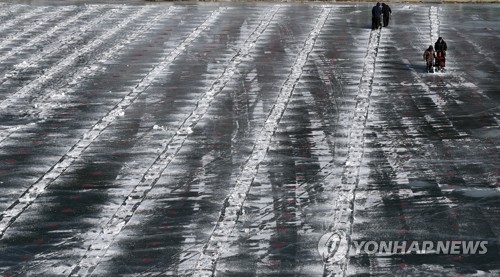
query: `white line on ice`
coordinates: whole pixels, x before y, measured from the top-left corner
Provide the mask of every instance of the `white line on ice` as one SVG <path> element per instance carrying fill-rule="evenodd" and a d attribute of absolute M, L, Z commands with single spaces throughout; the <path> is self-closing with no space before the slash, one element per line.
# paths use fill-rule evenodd
<path fill-rule="evenodd" d="M 2 73 L 3 75 L 0 79 L 0 84 L 2 84 L 6 81 L 19 75 L 23 69 L 30 68 L 36 68 L 38 64 L 43 63 L 43 57 L 56 52 L 61 51 L 70 45 L 76 43 L 78 37 L 81 37 L 82 34 L 106 18 L 105 13 L 99 17 L 92 16 L 92 13 L 96 11 L 96 8 L 89 8 L 84 11 L 79 13 L 65 22 L 59 24 L 48 30 L 49 35 L 63 29 L 72 24 L 78 19 L 90 15 L 94 18 L 92 21 L 83 23 L 73 27 L 72 28 L 61 33 L 58 38 L 48 45 L 44 45 L 42 51 L 34 53 L 28 58 L 22 60 L 18 63 L 12 66 L 12 69 L 9 69 Z M 25 48 L 26 44 L 24 44 L 16 51 L 9 51 L 4 56 L 0 57 L 0 61 L 3 61 L 17 54 L 19 50 Z M 35 45 L 37 38 L 35 38 L 35 43 L 29 42 L 28 44 Z M 49 37 L 46 35 L 42 34 L 43 37 Z"/>
<path fill-rule="evenodd" d="M 0 56 L 0 63 L 42 42 L 46 39 L 53 35 L 58 31 L 75 22 L 79 19 L 89 14 L 93 9 L 88 9 L 83 12 L 79 12 L 72 16 L 65 18 L 64 22 L 59 22 L 55 25 L 44 32 L 32 37 L 29 41 L 11 49 L 11 50 L 5 53 Z M 26 33 L 40 27 L 42 23 L 40 21 L 35 24 L 31 25 L 30 30 L 25 30 Z M 41 19 L 45 22 L 49 20 L 53 19 L 51 14 L 47 14 Z M 3 48 L 3 44 L 9 44 L 13 42 L 9 41 L 4 41 L 0 44 L 0 48 Z M 24 60 L 21 62 L 24 64 L 31 65 L 30 61 Z M 58 10 L 57 15 L 61 16 L 65 16 L 65 14 Z M 67 8 L 62 10 L 62 12 L 66 12 L 74 10 Z M 81 35 L 81 25 L 78 30 Z M 60 39 L 55 42 L 60 44 Z M 1 79 L 0 84 L 5 80 Z M 44 49 L 46 46 L 44 44 Z M 45 53 L 47 52 L 43 51 Z"/>
<path fill-rule="evenodd" d="M 158 181 L 165 170 L 175 157 L 180 150 L 192 129 L 208 111 L 210 104 L 237 72 L 237 68 L 244 58 L 246 58 L 254 47 L 256 42 L 271 22 L 278 10 L 280 6 L 276 6 L 264 15 L 261 21 L 255 28 L 251 34 L 244 42 L 239 44 L 242 48 L 229 60 L 229 64 L 224 71 L 213 83 L 211 87 L 198 101 L 194 110 L 182 123 L 179 127 L 176 133 L 170 140 L 152 165 L 147 170 L 143 175 L 139 184 L 134 187 L 124 202 L 118 209 L 113 216 L 104 226 L 101 232 L 89 244 L 90 246 L 88 251 L 80 263 L 81 269 L 75 268 L 79 275 L 83 272 L 89 272 L 98 264 L 94 262 L 89 266 L 90 261 L 95 261 L 96 257 L 100 257 L 104 256 L 106 252 L 117 236 L 122 230 L 149 193 Z M 168 189 L 161 192 L 168 195 Z M 94 242 L 99 241 L 99 246 Z M 189 256 L 189 252 L 185 255 Z"/>
<path fill-rule="evenodd" d="M 434 44 L 437 40 L 440 35 L 440 32 L 439 25 L 440 27 L 439 11 L 437 7 L 436 6 L 432 6 L 429 10 L 430 28 L 430 45 L 434 45 Z"/>
<path fill-rule="evenodd" d="M 99 54 L 91 61 L 89 61 L 89 65 L 85 68 L 72 75 L 70 79 L 67 79 L 67 83 L 71 86 L 60 90 L 49 88 L 46 90 L 45 94 L 37 99 L 39 104 L 37 108 L 30 110 L 33 116 L 37 115 L 41 119 L 45 119 L 53 109 L 57 108 L 60 103 L 54 103 L 53 99 L 60 95 L 64 96 L 73 94 L 77 92 L 78 84 L 80 84 L 87 78 L 98 75 L 102 70 L 102 66 L 98 66 L 105 64 L 120 52 L 120 50 L 142 35 L 156 24 L 160 18 L 167 18 L 172 15 L 173 12 L 177 12 L 185 8 L 175 6 L 171 6 L 166 10 L 161 10 L 160 13 L 153 17 L 154 16 L 148 14 L 148 22 L 143 26 L 141 26 L 137 29 L 127 31 L 128 35 L 116 41 L 115 45 L 109 48 L 103 53 Z M 119 116 L 123 114 L 123 110 L 118 112 Z"/>
<path fill-rule="evenodd" d="M 114 240 L 128 222 L 142 202 L 147 194 L 157 182 L 165 169 L 179 150 L 181 144 L 176 144 L 180 141 L 184 141 L 194 125 L 200 118 L 203 112 L 199 113 L 199 110 L 204 111 L 209 107 L 210 102 L 216 94 L 215 90 L 223 88 L 225 82 L 218 80 L 210 92 L 207 93 L 208 97 L 202 99 L 198 104 L 195 109 L 179 128 L 176 134 L 161 154 L 151 166 L 144 174 L 139 184 L 133 189 L 110 219 L 106 221 L 97 235 L 91 238 L 84 244 L 88 247 L 86 253 L 79 262 L 71 267 L 69 274 L 79 276 L 91 274 Z M 120 111 L 131 105 L 141 92 L 145 90 L 158 76 L 162 74 L 167 67 L 205 30 L 215 23 L 220 16 L 227 8 L 221 7 L 215 11 L 181 43 L 176 48 L 171 51 L 169 56 L 147 76 L 143 80 L 134 90 L 132 94 L 127 97 L 125 102 L 116 106 Z M 105 129 L 102 127 L 96 130 L 96 134 L 92 140 Z M 114 114 L 113 117 L 106 126 L 117 117 Z M 178 145 L 178 147 L 167 147 L 173 145 Z M 109 122 L 105 118 L 103 122 Z"/>
<path fill-rule="evenodd" d="M 459 136 L 467 138 L 468 134 L 464 132 L 460 132 L 453 126 L 453 122 L 449 118 L 446 113 L 446 109 L 447 101 L 431 90 L 430 88 L 416 71 L 411 65 L 409 60 L 405 59 L 403 61 L 409 69 L 414 79 L 418 81 L 414 84 L 420 86 L 424 93 L 435 105 L 436 112 L 441 114 L 435 119 L 429 115 L 424 116 L 425 120 L 436 130 L 440 130 L 444 127 L 452 129 L 457 132 Z M 430 37 L 431 41 L 438 38 L 439 31 L 439 15 L 437 7 L 432 7 L 429 9 L 430 25 Z M 415 101 L 415 105 L 420 109 L 424 109 L 427 107 L 423 107 L 416 102 Z M 428 35 L 422 34 L 420 35 L 425 37 Z M 414 97 L 412 94 L 412 98 Z"/>
<path fill-rule="evenodd" d="M 352 231 L 352 222 L 353 218 L 355 194 L 359 181 L 359 174 L 364 152 L 364 131 L 368 114 L 373 83 L 375 72 L 375 65 L 377 57 L 381 34 L 381 30 L 371 31 L 367 53 L 364 59 L 363 73 L 360 82 L 353 118 L 349 132 L 348 152 L 340 182 L 337 181 L 336 190 L 336 198 L 332 215 L 333 221 L 329 231 L 342 235 L 336 249 L 328 249 L 329 253 L 324 259 L 324 276 L 345 276 L 347 267 L 350 242 L 350 235 Z"/>
<path fill-rule="evenodd" d="M 317 37 L 326 21 L 332 8 L 324 8 L 319 16 L 317 21 L 313 29 L 310 33 L 293 66 L 292 71 L 283 85 L 274 105 L 259 135 L 256 140 L 251 154 L 244 165 L 236 181 L 234 189 L 225 199 L 220 215 L 219 220 L 216 224 L 212 233 L 204 247 L 196 266 L 194 276 L 209 276 L 213 275 L 216 268 L 217 261 L 229 242 L 228 240 L 237 221 L 249 190 L 258 170 L 259 164 L 264 160 L 272 139 L 274 133 L 278 127 L 279 123 L 294 89 L 302 73 L 303 68 L 308 58 L 308 56 L 312 51 Z"/>
<path fill-rule="evenodd" d="M 74 7 L 66 7 L 59 10 L 55 9 L 49 12 L 45 13 L 43 17 L 37 21 L 31 24 L 27 27 L 22 29 L 22 31 L 17 32 L 3 39 L 0 43 L 0 50 L 9 45 L 12 45 L 16 43 L 16 41 L 22 40 L 22 38 L 33 32 L 37 31 L 39 29 L 45 28 L 44 24 L 51 20 L 58 19 L 58 17 L 67 16 L 63 13 L 69 12 L 75 9 Z M 11 56 L 14 53 L 19 53 L 22 49 L 26 49 L 27 47 L 33 45 L 29 43 L 22 43 L 18 46 L 13 48 L 8 52 L 0 56 L 0 63 L 1 63 Z"/>
<path fill-rule="evenodd" d="M 1 17 L 11 17 L 16 13 L 20 12 L 21 8 L 27 9 L 26 8 L 29 6 L 25 5 L 10 5 L 10 3 L 8 8 L 7 5 L 9 4 L 2 2 L 1 5 L 2 11 L 1 9 L 0 16 Z M 7 20 L 3 21 L 6 22 L 7 22 Z"/>
<path fill-rule="evenodd" d="M 3 23 L 0 27 L 0 33 L 5 31 L 6 30 L 15 29 L 16 26 L 18 26 L 27 20 L 33 17 L 37 16 L 41 13 L 45 13 L 49 8 L 50 7 L 36 7 L 38 8 L 31 9 L 20 17 L 16 17 L 13 19 Z M 9 40 L 10 36 L 15 36 L 15 33 L 14 35 L 8 36 L 4 38 L 1 39 L 3 40 Z"/>
<path fill-rule="evenodd" d="M 33 96 L 33 91 L 39 89 L 44 84 L 69 68 L 77 61 L 80 56 L 93 50 L 103 44 L 108 39 L 109 39 L 125 27 L 128 23 L 140 16 L 145 12 L 145 9 L 141 9 L 140 12 L 128 17 L 103 34 L 102 36 L 94 38 L 94 39 L 74 50 L 71 54 L 67 56 L 36 79 L 28 84 L 0 103 L 0 110 L 5 110 L 11 106 L 13 106 L 18 99 Z M 105 18 L 107 18 L 118 12 L 114 9 L 103 18 L 100 17 L 93 20 L 82 29 L 87 30 L 96 27 Z M 121 11 L 125 7 L 121 7 Z"/>
<path fill-rule="evenodd" d="M 55 32 L 75 22 L 82 17 L 84 17 L 94 12 L 95 8 L 90 8 L 78 14 L 66 21 L 52 28 L 46 33 L 38 36 L 28 43 L 20 46 L 8 52 L 0 57 L 0 63 L 15 54 L 34 45 L 45 38 L 50 36 Z M 68 45 L 68 41 L 58 40 L 48 46 L 44 46 L 44 51 L 41 52 L 34 55 L 20 64 L 13 67 L 18 68 L 23 66 L 21 65 L 27 65 L 33 68 L 42 58 L 42 57 L 57 50 L 61 50 L 63 42 Z M 0 145 L 7 138 L 15 132 L 19 130 L 31 127 L 34 124 L 29 124 L 27 125 L 2 128 L 2 132 L 0 132 Z M 64 37 L 77 32 L 81 33 L 87 29 L 85 27 L 77 26 L 68 31 L 63 33 L 62 36 Z M 7 73 L 2 77 L 0 79 L 0 84 L 20 73 L 17 69 Z M 102 18 L 94 20 L 102 21 Z"/>
<path fill-rule="evenodd" d="M 112 110 L 107 116 L 100 120 L 97 124 L 93 126 L 91 130 L 85 134 L 83 139 L 73 146 L 70 151 L 63 156 L 51 169 L 21 194 L 19 198 L 4 211 L 2 212 L 0 222 L 0 239 L 9 227 L 21 214 L 27 207 L 29 207 L 38 196 L 45 191 L 45 189 L 51 182 L 59 177 L 83 151 L 100 133 L 105 128 L 118 116 L 116 110 L 121 109 L 120 104 L 119 107 Z M 110 37 L 115 33 L 122 29 L 129 23 L 151 9 L 151 7 L 146 9 L 144 8 L 134 15 L 127 18 L 113 28 L 105 35 L 99 39 L 96 39 L 93 44 L 100 44 L 104 41 L 105 37 Z M 85 49 L 86 49 L 91 46 L 86 46 Z M 97 47 L 97 45 L 93 45 L 93 47 Z M 126 102 L 126 98 L 122 103 Z"/>

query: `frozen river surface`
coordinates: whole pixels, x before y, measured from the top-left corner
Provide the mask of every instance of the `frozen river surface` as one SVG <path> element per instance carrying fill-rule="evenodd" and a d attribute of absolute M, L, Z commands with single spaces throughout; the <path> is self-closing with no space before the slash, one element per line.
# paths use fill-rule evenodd
<path fill-rule="evenodd" d="M 0 1 L 0 276 L 199 276 L 336 275 L 459 276 L 500 275 L 500 198 L 500 84 L 498 63 L 500 59 L 500 5 L 391 4 L 393 14 L 389 27 L 371 32 L 371 4 L 183 4 L 116 1 L 85 6 L 78 1 Z M 390 254 L 359 247 L 361 242 L 375 247 L 377 242 L 416 242 L 481 242 L 488 250 L 480 253 L 417 251 L 408 246 Z M 441 35 L 448 44 L 446 73 L 426 73 L 422 54 Z"/>

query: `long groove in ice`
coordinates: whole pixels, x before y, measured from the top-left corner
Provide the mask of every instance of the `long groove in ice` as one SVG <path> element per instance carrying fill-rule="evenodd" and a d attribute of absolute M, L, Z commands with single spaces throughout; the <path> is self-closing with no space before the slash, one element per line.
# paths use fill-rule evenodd
<path fill-rule="evenodd" d="M 25 209 L 29 207 L 34 200 L 42 193 L 49 184 L 60 176 L 94 139 L 118 116 L 118 110 L 121 110 L 120 104 L 128 103 L 129 99 L 126 97 L 116 107 L 97 123 L 93 126 L 91 130 L 85 134 L 83 138 L 77 143 L 46 173 L 27 189 L 22 193 L 20 197 L 5 210 L 0 216 L 0 239 L 8 228 L 21 214 Z M 146 9 L 141 9 L 139 12 L 123 21 L 109 32 L 114 33 L 126 26 L 129 23 L 139 17 L 151 8 Z M 103 41 L 103 37 L 99 40 L 94 41 Z"/>
<path fill-rule="evenodd" d="M 223 89 L 227 83 L 233 79 L 233 75 L 237 72 L 237 67 L 253 48 L 255 43 L 265 30 L 272 20 L 279 8 L 275 8 L 268 12 L 249 37 L 241 44 L 242 48 L 229 60 L 229 64 L 224 71 L 213 83 L 211 87 L 198 101 L 194 110 L 182 123 L 177 130 L 176 134 L 171 138 L 153 164 L 147 170 L 143 175 L 140 182 L 129 194 L 124 202 L 115 213 L 112 218 L 107 221 L 97 237 L 93 238 L 89 245 L 88 251 L 80 263 L 79 268 L 76 268 L 72 271 L 77 271 L 77 275 L 91 271 L 97 264 L 99 259 L 95 257 L 102 257 L 111 245 L 117 236 L 127 224 L 135 212 L 158 181 L 165 170 L 175 157 L 180 150 L 192 129 L 207 112 L 211 103 L 214 99 Z M 168 194 L 169 190 L 162 192 Z M 98 241 L 99 245 L 94 244 Z"/>
<path fill-rule="evenodd" d="M 332 214 L 333 221 L 330 227 L 330 232 L 339 234 L 343 238 L 338 241 L 338 247 L 334 249 L 327 249 L 330 251 L 324 259 L 324 276 L 345 276 L 348 262 L 348 257 L 350 242 L 350 235 L 352 231 L 352 225 L 354 206 L 354 202 L 356 189 L 359 183 L 359 174 L 364 152 L 364 131 L 368 114 L 375 73 L 375 67 L 381 35 L 381 29 L 370 32 L 370 38 L 367 53 L 365 57 L 362 75 L 360 82 L 354 113 L 349 132 L 349 138 L 347 158 L 344 165 L 340 181 L 336 187 L 336 197 Z"/>
<path fill-rule="evenodd" d="M 332 8 L 323 8 L 314 27 L 310 33 L 293 66 L 292 71 L 283 85 L 273 107 L 266 120 L 265 124 L 259 134 L 255 142 L 252 152 L 242 168 L 232 192 L 226 197 L 218 220 L 207 242 L 204 246 L 200 257 L 196 266 L 194 276 L 210 276 L 214 274 L 217 262 L 225 246 L 229 242 L 227 241 L 239 217 L 240 213 L 253 181 L 257 173 L 259 165 L 265 157 L 271 142 L 271 140 L 277 128 L 294 89 L 302 74 L 303 68 L 307 60 L 309 55 L 312 51 L 318 35 L 325 23 Z"/>

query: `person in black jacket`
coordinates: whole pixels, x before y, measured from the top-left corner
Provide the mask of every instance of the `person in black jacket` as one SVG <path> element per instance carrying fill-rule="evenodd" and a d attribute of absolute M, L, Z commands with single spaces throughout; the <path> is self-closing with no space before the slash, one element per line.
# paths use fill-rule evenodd
<path fill-rule="evenodd" d="M 387 27 L 389 23 L 390 16 L 392 13 L 391 9 L 390 8 L 388 4 L 382 3 L 382 7 L 383 21 L 383 27 Z"/>
<path fill-rule="evenodd" d="M 381 27 L 382 26 L 381 22 L 382 12 L 381 7 L 379 2 L 377 2 L 377 3 L 372 9 L 372 30 L 375 30 Z"/>
<path fill-rule="evenodd" d="M 435 42 L 434 49 L 436 53 L 441 53 L 444 58 L 446 55 L 447 45 L 445 41 L 444 41 L 442 37 L 439 37 L 437 41 Z"/>
<path fill-rule="evenodd" d="M 436 54 L 436 64 L 438 68 L 440 71 L 444 71 L 445 70 L 446 58 L 445 59 L 446 55 L 447 45 L 445 41 L 444 41 L 442 37 L 439 37 L 437 41 L 435 43 L 434 47 Z"/>

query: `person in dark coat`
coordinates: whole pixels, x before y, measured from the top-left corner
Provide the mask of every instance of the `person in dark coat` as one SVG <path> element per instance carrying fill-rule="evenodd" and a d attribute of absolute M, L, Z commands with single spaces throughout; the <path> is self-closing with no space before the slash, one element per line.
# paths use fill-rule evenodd
<path fill-rule="evenodd" d="M 382 7 L 383 21 L 383 27 L 387 27 L 389 23 L 390 16 L 392 13 L 391 9 L 390 8 L 388 4 L 382 3 Z"/>
<path fill-rule="evenodd" d="M 444 41 L 442 37 L 439 37 L 437 41 L 435 42 L 434 49 L 436 52 L 437 53 L 441 53 L 441 54 L 444 58 L 446 55 L 447 45 L 445 41 Z"/>
<path fill-rule="evenodd" d="M 425 51 L 423 55 L 423 58 L 426 63 L 426 68 L 427 72 L 434 72 L 433 68 L 433 64 L 435 56 L 435 53 L 432 45 L 430 45 Z"/>
<path fill-rule="evenodd" d="M 381 27 L 382 26 L 381 22 L 382 16 L 382 12 L 381 7 L 379 2 L 377 2 L 377 3 L 372 9 L 372 30 L 375 30 Z"/>

